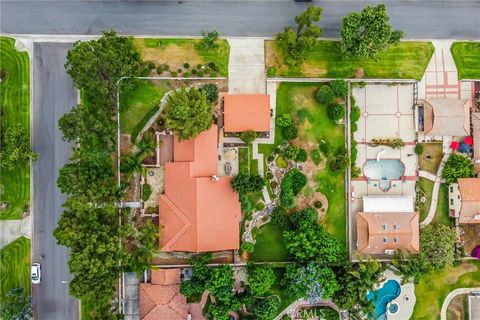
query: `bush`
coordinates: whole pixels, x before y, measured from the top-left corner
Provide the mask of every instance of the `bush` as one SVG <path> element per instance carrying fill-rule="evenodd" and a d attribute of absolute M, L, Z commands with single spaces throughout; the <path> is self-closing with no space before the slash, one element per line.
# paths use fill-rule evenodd
<path fill-rule="evenodd" d="M 317 201 L 314 202 L 314 207 L 318 209 L 322 208 L 323 206 L 322 202 L 317 200 Z"/>
<path fill-rule="evenodd" d="M 167 71 L 168 71 L 170 67 L 169 66 L 168 64 L 164 64 L 163 67 L 164 70 Z"/>
<path fill-rule="evenodd" d="M 333 92 L 335 96 L 339 98 L 342 97 L 346 97 L 348 93 L 348 89 L 346 81 L 345 81 L 341 79 L 337 79 L 330 82 L 329 85 Z"/>
<path fill-rule="evenodd" d="M 179 67 L 177 70 L 177 73 L 181 73 L 182 71 L 181 67 L 180 69 Z"/>
<path fill-rule="evenodd" d="M 256 210 L 259 211 L 263 210 L 265 208 L 265 204 L 263 202 L 259 201 L 259 203 L 258 201 L 255 207 Z"/>
<path fill-rule="evenodd" d="M 250 212 L 252 209 L 252 204 L 248 197 L 246 195 L 242 194 L 240 194 L 240 198 L 239 196 L 241 207 L 241 212 L 246 213 Z"/>
<path fill-rule="evenodd" d="M 150 74 L 150 69 L 147 67 L 145 67 L 141 72 L 140 76 L 141 75 L 143 77 L 148 77 Z"/>
<path fill-rule="evenodd" d="M 282 134 L 284 139 L 289 141 L 294 139 L 297 138 L 298 134 L 298 131 L 296 127 L 292 125 L 282 128 Z"/>
<path fill-rule="evenodd" d="M 424 148 L 423 144 L 417 143 L 415 147 L 415 152 L 418 156 L 419 155 L 423 154 L 424 150 Z"/>
<path fill-rule="evenodd" d="M 299 162 L 303 162 L 307 161 L 307 153 L 305 149 L 300 149 L 296 157 L 296 161 Z"/>
<path fill-rule="evenodd" d="M 212 103 L 218 99 L 218 88 L 216 84 L 214 83 L 208 83 L 210 84 L 205 84 L 205 85 L 201 87 L 201 89 L 206 95 L 208 101 Z"/>
<path fill-rule="evenodd" d="M 270 77 L 275 77 L 277 74 L 277 69 L 274 67 L 270 67 L 267 71 L 267 77 L 272 78 Z"/>
<path fill-rule="evenodd" d="M 335 95 L 333 91 L 330 86 L 324 86 L 320 87 L 316 94 L 316 99 L 319 103 L 324 104 L 329 104 L 333 102 L 335 98 Z"/>
<path fill-rule="evenodd" d="M 192 69 L 191 71 L 192 75 L 196 75 L 197 74 L 197 70 L 196 69 Z"/>
<path fill-rule="evenodd" d="M 151 61 L 147 63 L 149 64 L 147 65 L 150 70 L 152 70 L 156 68 L 156 66 L 154 62 Z"/>
<path fill-rule="evenodd" d="M 163 67 L 162 66 L 158 66 L 156 69 L 157 74 L 160 75 L 163 73 Z"/>
<path fill-rule="evenodd" d="M 361 111 L 359 107 L 357 106 L 353 106 L 351 107 L 350 120 L 352 124 L 357 122 L 360 118 L 361 114 Z"/>
<path fill-rule="evenodd" d="M 328 113 L 329 117 L 333 120 L 338 121 L 344 118 L 345 114 L 345 105 L 341 104 L 335 104 L 328 106 Z"/>
<path fill-rule="evenodd" d="M 351 126 L 351 132 L 353 133 L 358 131 L 358 127 L 357 123 L 352 123 Z"/>
<path fill-rule="evenodd" d="M 452 183 L 457 182 L 457 178 L 468 178 L 474 176 L 474 168 L 473 164 L 469 158 L 464 156 L 460 154 L 455 153 L 455 154 L 450 155 L 446 162 L 442 173 L 442 177 L 446 180 L 447 183 Z"/>
<path fill-rule="evenodd" d="M 210 62 L 206 65 L 213 70 L 217 70 L 217 66 L 215 62 Z"/>
<path fill-rule="evenodd" d="M 268 161 L 266 162 L 270 162 L 269 163 L 273 161 L 274 160 L 274 156 L 273 155 L 269 155 L 266 160 Z"/>
<path fill-rule="evenodd" d="M 159 207 L 157 206 L 155 207 L 148 207 L 146 210 L 147 214 L 157 214 L 158 212 Z"/>
<path fill-rule="evenodd" d="M 185 72 L 183 75 L 183 77 L 190 77 L 190 72 Z"/>
<path fill-rule="evenodd" d="M 203 31 L 202 34 L 201 46 L 206 50 L 211 50 L 216 48 L 219 46 L 218 43 L 220 35 L 218 31 L 213 30 L 211 31 Z"/>
<path fill-rule="evenodd" d="M 202 70 L 200 70 L 197 72 L 197 76 L 199 77 L 203 77 L 204 74 Z"/>
<path fill-rule="evenodd" d="M 274 176 L 272 172 L 270 171 L 268 171 L 265 176 L 267 179 L 272 179 Z"/>
<path fill-rule="evenodd" d="M 178 72 L 172 71 L 170 73 L 171 77 L 177 77 L 178 74 L 176 73 Z"/>
<path fill-rule="evenodd" d="M 200 70 L 201 70 L 203 66 L 201 64 L 197 64 L 196 68 Z"/>
<path fill-rule="evenodd" d="M 247 145 L 251 143 L 255 140 L 257 136 L 256 132 L 250 130 L 248 131 L 242 132 L 240 135 L 240 139 Z"/>
<path fill-rule="evenodd" d="M 280 207 L 275 207 L 272 211 L 270 215 L 272 224 L 279 226 L 284 226 L 288 225 L 288 222 L 289 220 L 287 211 L 284 208 Z"/>
<path fill-rule="evenodd" d="M 208 67 L 204 67 L 206 68 L 203 68 L 203 72 L 206 74 L 210 73 L 211 71 L 212 70 Z"/>
<path fill-rule="evenodd" d="M 300 149 L 296 146 L 292 144 L 289 144 L 285 151 L 285 156 L 288 160 L 289 159 L 295 160 L 298 154 Z"/>
<path fill-rule="evenodd" d="M 319 164 L 321 160 L 321 154 L 320 150 L 316 149 L 315 149 L 311 151 L 310 155 L 312 159 L 312 161 L 316 164 L 314 165 L 319 165 Z"/>
<path fill-rule="evenodd" d="M 254 244 L 250 242 L 243 242 L 241 245 L 241 250 L 245 252 L 252 253 L 254 250 Z"/>
<path fill-rule="evenodd" d="M 293 124 L 293 119 L 291 115 L 289 114 L 284 113 L 284 114 L 277 115 L 276 120 L 276 125 L 283 128 L 284 127 L 292 126 Z"/>
<path fill-rule="evenodd" d="M 334 171 L 344 171 L 350 164 L 350 159 L 347 155 L 343 154 L 338 154 L 340 155 L 337 155 L 332 164 L 332 167 Z"/>
<path fill-rule="evenodd" d="M 188 69 L 190 67 L 189 63 L 184 63 L 183 67 L 186 69 Z"/>
<path fill-rule="evenodd" d="M 151 194 L 152 190 L 150 185 L 148 184 L 144 184 L 143 186 L 142 199 L 143 201 L 147 201 L 149 198 Z"/>

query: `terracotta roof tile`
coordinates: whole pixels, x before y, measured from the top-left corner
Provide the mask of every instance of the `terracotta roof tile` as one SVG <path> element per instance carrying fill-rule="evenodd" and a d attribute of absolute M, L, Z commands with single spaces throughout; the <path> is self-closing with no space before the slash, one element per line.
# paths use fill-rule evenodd
<path fill-rule="evenodd" d="M 155 285 L 170 285 L 179 284 L 180 282 L 180 269 L 155 269 L 151 270 L 151 283 Z"/>
<path fill-rule="evenodd" d="M 265 94 L 253 94 L 249 95 L 225 95 L 224 100 L 224 132 L 241 132 L 251 130 L 259 132 L 265 132 L 270 130 L 270 96 Z"/>
<path fill-rule="evenodd" d="M 188 307 L 185 297 L 180 294 L 179 289 L 179 285 L 158 285 L 147 283 L 141 283 L 139 286 L 139 294 L 140 316 L 141 319 L 149 320 L 172 319 L 170 320 L 183 319 L 187 319 Z"/>
<path fill-rule="evenodd" d="M 458 183 L 460 192 L 461 202 L 461 208 L 459 214 L 459 223 L 480 223 L 480 178 L 459 178 Z"/>

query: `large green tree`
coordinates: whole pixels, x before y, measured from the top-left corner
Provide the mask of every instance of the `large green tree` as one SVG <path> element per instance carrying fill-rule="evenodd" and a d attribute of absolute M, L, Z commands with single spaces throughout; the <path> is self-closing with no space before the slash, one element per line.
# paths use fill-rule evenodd
<path fill-rule="evenodd" d="M 363 59 L 375 59 L 379 53 L 387 48 L 389 44 L 398 43 L 403 35 L 402 31 L 395 31 L 392 29 L 385 4 L 380 4 L 376 6 L 367 6 L 360 12 L 354 12 L 343 18 L 341 32 L 341 47 L 344 53 L 350 57 L 355 57 Z"/>
<path fill-rule="evenodd" d="M 425 254 L 421 252 L 417 255 L 409 252 L 406 256 L 402 251 L 398 250 L 391 262 L 392 265 L 395 269 L 395 274 L 402 276 L 402 284 L 410 282 L 418 283 L 422 275 L 427 273 L 432 269 L 430 262 Z"/>
<path fill-rule="evenodd" d="M 275 274 L 273 270 L 270 266 L 257 266 L 251 265 L 247 268 L 248 272 L 248 284 L 251 291 L 252 295 L 257 296 L 263 296 L 270 288 L 274 283 L 276 278 Z"/>
<path fill-rule="evenodd" d="M 32 151 L 30 146 L 29 137 L 27 132 L 19 122 L 18 124 L 7 129 L 5 133 L 4 137 L 2 137 L 2 144 L 0 153 L 1 161 L 1 165 L 8 168 L 12 168 L 16 165 L 27 165 L 31 160 L 34 161 L 37 159 L 37 154 Z"/>
<path fill-rule="evenodd" d="M 277 313 L 280 302 L 278 296 L 269 296 L 271 297 L 255 299 L 256 300 L 251 311 L 255 316 L 255 319 L 262 320 L 269 320 L 274 319 Z"/>
<path fill-rule="evenodd" d="M 448 183 L 452 183 L 457 182 L 457 178 L 468 178 L 474 176 L 474 167 L 472 161 L 467 157 L 460 154 L 455 153 L 455 154 L 450 155 L 445 164 L 444 168 L 442 172 L 442 176 L 446 181 Z"/>
<path fill-rule="evenodd" d="M 420 251 L 427 257 L 431 264 L 436 269 L 440 269 L 444 267 L 453 265 L 455 258 L 456 232 L 454 228 L 441 224 L 430 224 L 423 228 L 420 235 Z"/>
<path fill-rule="evenodd" d="M 281 50 L 287 64 L 291 66 L 297 66 L 303 62 L 306 56 L 308 50 L 313 48 L 316 44 L 321 33 L 321 29 L 315 23 L 320 21 L 322 10 L 320 7 L 309 5 L 306 10 L 294 18 L 297 25 L 296 31 L 291 27 L 285 27 L 283 32 L 278 33 L 276 36 L 276 43 Z"/>
<path fill-rule="evenodd" d="M 3 307 L 0 308 L 0 317 L 5 320 L 27 320 L 32 319 L 33 315 L 33 305 L 31 297 L 27 294 L 23 288 L 13 288 L 7 292 L 5 301 L 2 301 Z"/>
<path fill-rule="evenodd" d="M 163 115 L 166 127 L 174 132 L 182 140 L 191 139 L 197 137 L 200 133 L 209 129 L 213 123 L 213 116 L 211 103 L 207 101 L 205 92 L 194 87 L 186 88 L 184 87 L 174 91 L 168 96 L 166 105 L 163 111 Z"/>

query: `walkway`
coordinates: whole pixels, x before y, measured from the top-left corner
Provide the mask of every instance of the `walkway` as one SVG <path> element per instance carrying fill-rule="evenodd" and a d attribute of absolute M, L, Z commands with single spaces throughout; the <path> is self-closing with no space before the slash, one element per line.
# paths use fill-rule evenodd
<path fill-rule="evenodd" d="M 441 178 L 444 166 L 446 161 L 450 155 L 449 153 L 445 153 L 442 159 L 437 172 L 436 176 L 428 172 L 420 171 L 420 176 L 428 179 L 434 182 L 434 187 L 432 193 L 432 197 L 429 212 L 426 218 L 420 223 L 420 227 L 422 228 L 431 223 L 435 215 L 438 204 L 438 197 L 440 188 L 440 184 L 444 182 L 444 179 Z"/>
<path fill-rule="evenodd" d="M 447 319 L 446 315 L 448 307 L 448 306 L 453 298 L 458 295 L 463 294 L 468 294 L 473 291 L 480 291 L 480 287 L 475 287 L 477 288 L 459 288 L 452 291 L 446 296 L 442 305 L 441 312 L 441 320 L 445 320 Z"/>
<path fill-rule="evenodd" d="M 22 236 L 24 236 L 31 239 L 32 219 L 32 215 L 30 215 L 25 218 L 20 220 L 0 220 L 0 249 Z"/>

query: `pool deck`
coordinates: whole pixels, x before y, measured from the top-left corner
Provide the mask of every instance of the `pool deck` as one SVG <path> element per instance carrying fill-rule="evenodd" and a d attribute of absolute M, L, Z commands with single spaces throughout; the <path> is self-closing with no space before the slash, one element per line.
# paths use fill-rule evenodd
<path fill-rule="evenodd" d="M 414 307 L 416 302 L 416 298 L 414 290 L 414 283 L 408 283 L 401 286 L 401 277 L 394 274 L 391 270 L 388 269 L 384 272 L 385 280 L 374 288 L 375 290 L 381 287 L 389 280 L 395 280 L 399 283 L 401 287 L 401 291 L 399 296 L 395 299 L 389 303 L 395 303 L 398 305 L 398 309 L 397 313 L 393 314 L 389 314 L 387 304 L 387 320 L 402 320 L 409 319 L 413 313 Z"/>

